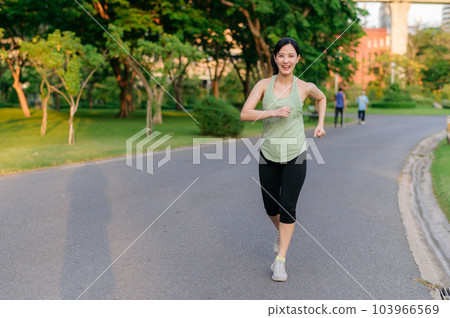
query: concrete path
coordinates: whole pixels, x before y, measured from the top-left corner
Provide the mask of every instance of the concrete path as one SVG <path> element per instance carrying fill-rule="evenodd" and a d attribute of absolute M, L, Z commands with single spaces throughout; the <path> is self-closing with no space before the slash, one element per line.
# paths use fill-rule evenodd
<path fill-rule="evenodd" d="M 173 151 L 171 160 L 151 175 L 126 165 L 124 158 L 108 161 L 62 167 L 0 178 L 0 299 L 76 299 L 81 295 L 80 299 L 372 299 L 429 299 L 430 295 L 425 286 L 413 280 L 420 277 L 402 228 L 397 199 L 399 175 L 406 158 L 415 144 L 425 137 L 445 128 L 445 117 L 393 116 L 377 116 L 369 114 L 366 127 L 354 124 L 341 128 L 328 128 L 326 138 L 315 141 L 326 164 L 320 165 L 313 159 L 308 161 L 307 179 L 300 197 L 297 212 L 300 225 L 296 229 L 287 259 L 288 283 L 274 283 L 270 278 L 270 265 L 275 256 L 271 247 L 276 232 L 264 212 L 259 185 L 251 178 L 258 180 L 258 167 L 255 158 L 248 164 L 228 164 L 228 143 L 224 144 L 224 160 L 202 160 L 200 165 L 192 165 L 192 148 Z M 249 153 L 244 143 L 237 141 L 237 163 L 241 162 Z M 213 152 L 214 146 L 201 148 L 205 152 Z"/>

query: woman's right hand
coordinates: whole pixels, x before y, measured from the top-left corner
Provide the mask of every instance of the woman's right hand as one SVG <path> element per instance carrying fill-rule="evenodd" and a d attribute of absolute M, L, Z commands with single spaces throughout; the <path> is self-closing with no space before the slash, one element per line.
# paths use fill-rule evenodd
<path fill-rule="evenodd" d="M 273 111 L 273 116 L 271 117 L 288 117 L 291 111 L 289 107 L 287 106 L 283 106 Z"/>

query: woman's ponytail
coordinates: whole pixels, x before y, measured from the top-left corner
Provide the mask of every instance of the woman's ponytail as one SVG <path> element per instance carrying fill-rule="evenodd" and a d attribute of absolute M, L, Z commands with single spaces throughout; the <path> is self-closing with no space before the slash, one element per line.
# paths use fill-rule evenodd
<path fill-rule="evenodd" d="M 271 58 L 271 63 L 273 71 L 273 75 L 277 75 L 279 73 L 279 69 L 275 61 L 274 56 L 272 53 Z"/>

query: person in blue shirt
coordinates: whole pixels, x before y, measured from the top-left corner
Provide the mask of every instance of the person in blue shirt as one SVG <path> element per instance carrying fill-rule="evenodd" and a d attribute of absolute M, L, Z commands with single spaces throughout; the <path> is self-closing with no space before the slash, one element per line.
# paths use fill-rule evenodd
<path fill-rule="evenodd" d="M 369 102 L 369 100 L 364 91 L 362 91 L 361 95 L 358 97 L 356 102 L 358 106 L 358 114 L 359 124 L 365 125 L 365 113 L 367 109 Z"/>
<path fill-rule="evenodd" d="M 341 114 L 341 127 L 343 127 L 344 109 L 347 110 L 347 105 L 346 101 L 345 94 L 342 87 L 339 87 L 339 91 L 335 96 L 335 119 L 334 124 L 335 128 L 337 125 L 337 121 L 339 113 Z"/>

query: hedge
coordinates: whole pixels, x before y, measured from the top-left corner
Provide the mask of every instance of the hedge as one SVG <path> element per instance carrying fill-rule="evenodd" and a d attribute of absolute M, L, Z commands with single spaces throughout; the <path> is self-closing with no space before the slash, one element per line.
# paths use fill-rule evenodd
<path fill-rule="evenodd" d="M 403 102 L 374 102 L 369 104 L 370 107 L 377 108 L 414 108 L 416 107 L 416 103 L 411 101 L 405 101 Z"/>

